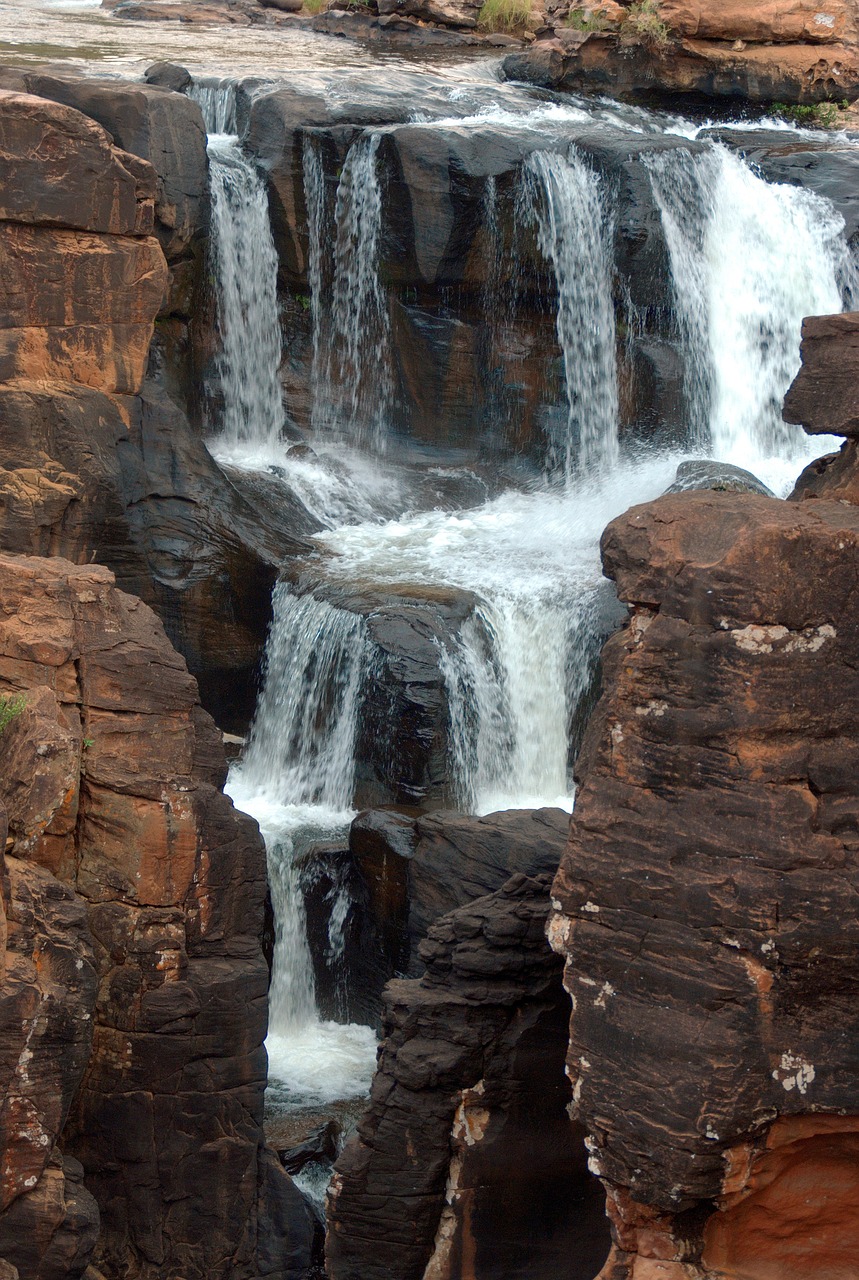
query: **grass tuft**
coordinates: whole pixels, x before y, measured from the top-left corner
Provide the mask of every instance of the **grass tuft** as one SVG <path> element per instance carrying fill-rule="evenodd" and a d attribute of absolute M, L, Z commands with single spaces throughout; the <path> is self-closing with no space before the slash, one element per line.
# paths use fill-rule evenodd
<path fill-rule="evenodd" d="M 610 24 L 604 14 L 583 8 L 572 8 L 565 19 L 565 25 L 569 28 L 583 32 L 601 32 L 607 30 Z"/>
<path fill-rule="evenodd" d="M 670 38 L 669 27 L 661 16 L 659 0 L 637 0 L 628 7 L 623 23 L 624 33 L 631 33 L 643 43 L 651 47 L 662 49 L 668 45 Z"/>
<path fill-rule="evenodd" d="M 526 29 L 531 16 L 531 0 L 486 0 L 479 13 L 478 24 L 481 29 L 488 32 L 512 34 Z"/>
<path fill-rule="evenodd" d="M 0 733 L 24 710 L 26 704 L 26 697 L 22 695 L 11 695 L 7 696 L 0 696 Z"/>
<path fill-rule="evenodd" d="M 771 110 L 773 115 L 800 126 L 817 127 L 828 129 L 839 126 L 838 112 L 848 109 L 849 103 L 845 100 L 840 103 L 828 102 L 812 104 L 787 104 L 779 102 L 772 103 Z"/>

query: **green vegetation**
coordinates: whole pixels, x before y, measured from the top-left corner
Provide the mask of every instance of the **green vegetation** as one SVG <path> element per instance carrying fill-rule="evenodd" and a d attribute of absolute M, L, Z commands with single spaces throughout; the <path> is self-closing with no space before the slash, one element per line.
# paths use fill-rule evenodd
<path fill-rule="evenodd" d="M 479 15 L 478 24 L 482 30 L 495 33 L 502 32 L 511 34 L 525 29 L 531 16 L 531 0 L 485 0 Z"/>
<path fill-rule="evenodd" d="M 0 696 L 0 733 L 21 713 L 26 705 L 26 697 L 22 695 Z"/>
<path fill-rule="evenodd" d="M 603 13 L 582 8 L 572 8 L 565 19 L 565 25 L 575 30 L 585 32 L 599 32 L 607 30 L 611 24 Z"/>
<path fill-rule="evenodd" d="M 307 14 L 315 15 L 321 12 L 327 6 L 327 0 L 303 0 L 303 9 Z"/>
<path fill-rule="evenodd" d="M 670 35 L 668 26 L 661 16 L 659 0 L 637 0 L 629 6 L 623 21 L 623 33 L 632 34 L 645 44 L 655 48 L 664 48 L 669 42 Z"/>
<path fill-rule="evenodd" d="M 299 293 L 294 295 L 296 302 L 303 312 L 309 312 L 311 308 L 311 299 L 309 295 Z"/>
<path fill-rule="evenodd" d="M 838 127 L 838 111 L 848 110 L 849 103 L 844 99 L 841 103 L 827 102 L 812 104 L 788 104 L 776 102 L 771 105 L 771 111 L 773 115 L 799 126 L 826 128 Z"/>

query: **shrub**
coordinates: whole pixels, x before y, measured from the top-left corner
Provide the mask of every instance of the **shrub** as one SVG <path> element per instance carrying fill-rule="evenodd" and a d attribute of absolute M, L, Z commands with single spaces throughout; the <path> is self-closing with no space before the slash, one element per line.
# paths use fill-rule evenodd
<path fill-rule="evenodd" d="M 771 107 L 772 114 L 797 125 L 824 128 L 834 128 L 838 123 L 838 111 L 847 109 L 849 104 L 846 100 L 838 104 L 831 102 L 811 104 L 788 104 L 777 102 L 773 103 Z"/>
<path fill-rule="evenodd" d="M 327 6 L 327 0 L 303 0 L 303 8 L 305 12 L 314 15 L 319 13 Z"/>
<path fill-rule="evenodd" d="M 24 695 L 11 695 L 7 696 L 0 696 L 0 733 L 23 711 L 26 704 L 26 699 Z"/>
<path fill-rule="evenodd" d="M 635 36 L 643 43 L 652 47 L 663 48 L 669 43 L 669 27 L 660 15 L 659 0 L 636 0 L 628 7 L 623 23 L 623 31 Z"/>
<path fill-rule="evenodd" d="M 610 24 L 604 14 L 580 8 L 572 8 L 565 19 L 565 25 L 575 30 L 585 32 L 599 32 L 607 30 Z"/>
<path fill-rule="evenodd" d="M 478 24 L 484 31 L 514 33 L 525 29 L 531 16 L 531 0 L 485 0 L 478 17 Z"/>

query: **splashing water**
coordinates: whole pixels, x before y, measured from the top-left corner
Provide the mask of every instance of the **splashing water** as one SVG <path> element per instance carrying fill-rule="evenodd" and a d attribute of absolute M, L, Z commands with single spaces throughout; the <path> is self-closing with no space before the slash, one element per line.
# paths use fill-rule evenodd
<path fill-rule="evenodd" d="M 800 187 L 765 182 L 727 148 L 715 146 L 696 156 L 684 150 L 646 157 L 669 249 L 675 308 L 681 335 L 693 439 L 719 459 L 746 466 L 750 454 L 796 459 L 804 449 L 802 434 L 781 421 L 782 398 L 800 366 L 799 343 L 803 317 L 842 310 L 842 289 L 852 270 L 844 235 L 844 221 L 828 201 Z"/>

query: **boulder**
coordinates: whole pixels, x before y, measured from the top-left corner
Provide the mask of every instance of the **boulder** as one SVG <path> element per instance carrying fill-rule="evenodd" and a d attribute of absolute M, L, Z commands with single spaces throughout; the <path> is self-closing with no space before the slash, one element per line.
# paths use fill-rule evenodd
<path fill-rule="evenodd" d="M 818 1246 L 822 1263 L 833 1240 L 855 1239 L 855 1213 L 834 1193 L 833 1234 L 818 1238 L 822 1186 L 838 1185 L 839 1173 L 820 1181 L 820 1160 L 844 1161 L 854 1140 L 810 1141 L 818 1115 L 843 1127 L 859 1110 L 855 1081 L 857 986 L 854 913 L 844 906 L 855 880 L 859 698 L 853 668 L 859 628 L 854 582 L 859 536 L 859 509 L 841 501 L 784 503 L 753 494 L 704 491 L 669 495 L 615 519 L 602 538 L 603 565 L 632 611 L 628 626 L 603 649 L 603 691 L 577 763 L 579 786 L 570 839 L 552 890 L 551 942 L 566 959 L 566 981 L 573 998 L 568 1062 L 577 1118 L 587 1129 L 593 1167 L 607 1186 L 615 1240 L 614 1276 L 717 1277 L 722 1280 L 805 1274 Z M 772 1159 L 781 1122 L 807 1124 L 808 1145 Z M 787 1253 L 777 1252 L 772 1233 L 791 1240 Z M 809 1206 L 797 1205 L 798 1186 L 808 1187 Z"/>
<path fill-rule="evenodd" d="M 27 84 L 31 93 L 72 107 L 103 127 L 120 149 L 150 163 L 157 177 L 155 200 L 155 231 L 170 263 L 190 254 L 195 240 L 208 231 L 208 167 L 205 129 L 199 104 L 192 99 L 163 85 L 144 84 L 27 72 Z"/>
<path fill-rule="evenodd" d="M 2 89 L 0 93 L 0 159 L 5 177 L 0 192 L 0 218 L 7 222 L 42 225 L 116 236 L 143 236 L 151 234 L 154 225 L 155 179 L 153 169 L 115 147 L 104 130 L 75 110 L 31 95 Z"/>
<path fill-rule="evenodd" d="M 189 71 L 183 66 L 167 61 L 158 61 L 147 68 L 144 74 L 144 81 L 148 84 L 153 84 L 177 92 L 184 93 L 193 84 L 193 79 Z"/>
<path fill-rule="evenodd" d="M 665 492 L 669 494 L 696 490 L 713 490 L 723 492 L 749 492 L 771 497 L 775 496 L 770 489 L 754 476 L 751 472 L 731 464 L 701 460 L 690 460 L 679 464 L 674 481 Z"/>
<path fill-rule="evenodd" d="M 803 321 L 801 350 L 802 366 L 786 395 L 782 415 L 787 422 L 800 423 L 808 434 L 832 434 L 850 437 L 859 437 L 859 403 L 855 390 L 859 382 L 859 311 L 828 316 L 808 317 Z"/>
<path fill-rule="evenodd" d="M 385 1033 L 369 1108 L 337 1161 L 328 1199 L 327 1271 L 332 1280 L 450 1280 L 467 1275 L 497 1277 L 524 1274 L 539 1280 L 562 1275 L 595 1276 L 608 1252 L 608 1232 L 601 1189 L 587 1171 L 581 1130 L 570 1124 L 566 1109 L 569 1093 L 562 1069 L 568 1007 L 560 983 L 560 966 L 548 950 L 544 935 L 548 880 L 518 875 L 493 894 L 442 918 L 432 928 L 421 950 L 428 970 L 421 980 L 390 982 L 384 995 Z"/>
<path fill-rule="evenodd" d="M 844 0 L 835 0 L 822 6 L 811 0 L 790 0 L 786 3 L 765 2 L 752 8 L 742 0 L 660 0 L 659 15 L 671 30 L 681 36 L 723 42 L 741 41 L 760 44 L 779 43 L 799 43 L 822 44 L 856 39 L 856 17 L 853 5 Z"/>
<path fill-rule="evenodd" d="M 792 500 L 823 497 L 836 501 L 845 501 L 859 505 L 859 441 L 853 439 L 845 441 L 839 453 L 826 455 L 810 463 L 800 475 L 790 496 Z"/>

